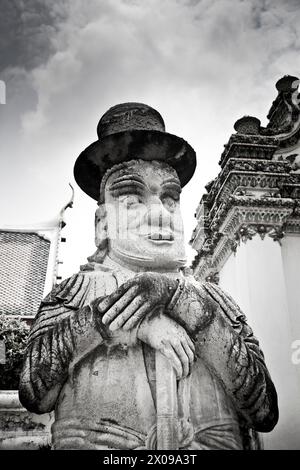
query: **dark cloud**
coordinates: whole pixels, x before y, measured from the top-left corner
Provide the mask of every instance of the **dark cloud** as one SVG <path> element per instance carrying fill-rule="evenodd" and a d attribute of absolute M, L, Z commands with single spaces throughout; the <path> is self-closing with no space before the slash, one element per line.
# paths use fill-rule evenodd
<path fill-rule="evenodd" d="M 1 0 L 0 7 L 1 12 L 0 19 L 0 72 L 9 67 L 22 67 L 26 69 L 30 69 L 38 66 L 47 60 L 52 53 L 55 52 L 51 39 L 57 30 L 62 21 L 67 17 L 67 7 L 68 3 L 61 0 L 50 1 L 44 0 Z"/>

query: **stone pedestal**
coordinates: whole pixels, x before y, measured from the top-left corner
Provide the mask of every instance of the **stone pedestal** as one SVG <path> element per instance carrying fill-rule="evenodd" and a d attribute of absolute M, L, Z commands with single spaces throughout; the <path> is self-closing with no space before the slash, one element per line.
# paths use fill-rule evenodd
<path fill-rule="evenodd" d="M 0 450 L 43 450 L 50 449 L 50 428 L 52 421 L 52 414 L 38 415 L 29 412 L 20 404 L 18 397 L 18 391 L 10 391 L 0 390 Z"/>

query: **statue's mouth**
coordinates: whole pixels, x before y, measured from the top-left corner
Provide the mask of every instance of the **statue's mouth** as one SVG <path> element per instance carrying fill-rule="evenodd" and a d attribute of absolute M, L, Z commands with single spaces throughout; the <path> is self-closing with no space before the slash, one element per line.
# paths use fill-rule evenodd
<path fill-rule="evenodd" d="M 164 242 L 172 242 L 174 241 L 174 237 L 173 233 L 169 232 L 162 232 L 158 231 L 156 232 L 152 232 L 145 237 L 149 239 L 152 241 L 159 242 L 163 241 Z"/>

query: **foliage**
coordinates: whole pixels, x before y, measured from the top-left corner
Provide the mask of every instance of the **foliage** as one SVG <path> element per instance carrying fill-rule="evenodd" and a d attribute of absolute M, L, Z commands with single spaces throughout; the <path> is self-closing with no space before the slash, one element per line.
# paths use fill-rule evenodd
<path fill-rule="evenodd" d="M 39 449 L 37 450 L 44 451 L 51 451 L 51 446 L 50 444 L 47 444 L 39 446 Z"/>
<path fill-rule="evenodd" d="M 0 389 L 5 390 L 17 390 L 19 386 L 19 378 L 22 366 L 23 358 L 29 331 L 29 327 L 25 322 L 18 318 L 13 318 L 4 314 L 0 314 L 0 340 L 4 341 L 6 353 L 6 364 L 0 364 Z"/>

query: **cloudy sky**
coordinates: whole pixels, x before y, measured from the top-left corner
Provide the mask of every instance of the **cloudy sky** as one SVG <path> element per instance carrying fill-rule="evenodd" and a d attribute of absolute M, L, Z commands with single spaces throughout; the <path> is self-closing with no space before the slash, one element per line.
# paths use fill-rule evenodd
<path fill-rule="evenodd" d="M 299 76 L 300 24 L 300 0 L 54 0 L 0 0 L 0 79 L 6 83 L 6 104 L 0 104 L 0 225 L 28 224 L 53 218 L 71 195 L 67 182 L 73 182 L 73 164 L 80 151 L 96 139 L 96 126 L 100 117 L 110 106 L 127 101 L 140 101 L 151 105 L 163 115 L 168 131 L 183 137 L 196 149 L 198 161 L 196 174 L 183 193 L 183 208 L 187 240 L 195 224 L 193 216 L 206 184 L 219 172 L 218 161 L 224 145 L 233 131 L 234 121 L 246 114 L 258 116 L 265 126 L 267 112 L 276 95 L 275 82 L 285 74 Z M 64 276 L 71 274 L 93 250 L 93 223 L 95 204 L 75 185 L 75 205 L 68 213 L 65 231 L 68 241 L 65 251 L 65 263 L 60 273 Z"/>

